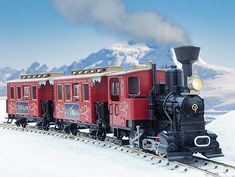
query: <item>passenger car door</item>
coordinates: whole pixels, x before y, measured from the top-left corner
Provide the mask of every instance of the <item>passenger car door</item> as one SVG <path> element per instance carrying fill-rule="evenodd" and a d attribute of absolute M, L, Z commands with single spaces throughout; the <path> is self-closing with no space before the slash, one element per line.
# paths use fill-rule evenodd
<path fill-rule="evenodd" d="M 110 97 L 109 105 L 110 121 L 111 125 L 120 125 L 119 110 L 119 106 L 121 98 L 121 78 L 119 77 L 115 78 L 111 78 L 110 80 L 109 87 L 109 99 Z"/>

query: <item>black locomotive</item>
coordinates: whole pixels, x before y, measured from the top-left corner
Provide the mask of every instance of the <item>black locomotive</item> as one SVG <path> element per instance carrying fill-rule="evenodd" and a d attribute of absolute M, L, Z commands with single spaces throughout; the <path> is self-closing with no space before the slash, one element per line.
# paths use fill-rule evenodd
<path fill-rule="evenodd" d="M 169 160 L 176 160 L 186 158 L 191 158 L 193 153 L 197 153 L 198 152 L 209 158 L 223 156 L 219 147 L 219 143 L 216 141 L 217 135 L 213 133 L 209 133 L 205 128 L 204 111 L 204 100 L 198 95 L 202 84 L 199 76 L 192 72 L 192 64 L 198 59 L 200 47 L 187 46 L 183 47 L 175 48 L 175 52 L 177 59 L 183 65 L 183 71 L 174 67 L 171 68 L 166 71 L 166 84 L 156 84 L 156 79 L 153 71 L 153 88 L 149 96 L 149 117 L 153 120 L 155 120 L 155 115 L 158 115 L 158 120 L 154 129 L 160 131 L 159 138 L 159 143 L 152 143 L 153 141 L 144 140 L 143 145 L 144 149 L 154 150 L 153 145 L 155 148 L 158 154 L 165 155 L 167 156 Z"/>

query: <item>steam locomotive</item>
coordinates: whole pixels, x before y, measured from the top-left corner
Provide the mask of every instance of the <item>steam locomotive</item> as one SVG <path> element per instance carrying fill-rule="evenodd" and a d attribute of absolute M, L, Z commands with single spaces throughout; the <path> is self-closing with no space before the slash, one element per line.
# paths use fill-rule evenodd
<path fill-rule="evenodd" d="M 178 160 L 188 158 L 192 158 L 193 153 L 200 153 L 209 158 L 223 156 L 217 140 L 217 135 L 206 130 L 204 116 L 204 100 L 199 96 L 199 92 L 202 86 L 202 82 L 199 76 L 192 72 L 192 65 L 198 58 L 200 48 L 192 46 L 185 46 L 174 49 L 178 61 L 182 64 L 183 70 L 173 67 L 165 70 L 159 69 L 156 70 L 156 64 L 150 63 L 146 65 L 135 66 L 133 70 L 123 71 L 121 67 L 107 67 L 87 69 L 71 71 L 71 75 L 65 76 L 59 73 L 50 73 L 27 75 L 22 75 L 20 79 L 7 82 L 7 103 L 8 123 L 11 123 L 14 119 L 17 126 L 25 127 L 32 122 L 36 122 L 36 126 L 41 129 L 47 130 L 52 126 L 55 130 L 64 131 L 75 135 L 82 129 L 89 129 L 91 138 L 96 138 L 101 140 L 110 139 L 109 134 L 113 132 L 114 142 L 120 144 L 128 144 L 133 147 L 141 148 L 145 150 L 154 152 L 162 156 L 166 156 L 170 160 Z"/>

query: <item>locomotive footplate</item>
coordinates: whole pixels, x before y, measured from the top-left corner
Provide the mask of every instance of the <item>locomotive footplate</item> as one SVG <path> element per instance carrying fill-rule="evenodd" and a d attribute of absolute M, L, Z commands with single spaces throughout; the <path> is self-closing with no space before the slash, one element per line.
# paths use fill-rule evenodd
<path fill-rule="evenodd" d="M 192 153 L 196 152 L 194 153 L 200 153 L 204 156 L 208 158 L 223 157 L 224 155 L 222 153 L 221 148 L 219 148 L 215 145 L 211 145 L 207 147 L 183 147 L 183 148 L 188 150 L 192 152 Z"/>
<path fill-rule="evenodd" d="M 176 161 L 185 160 L 189 160 L 193 158 L 192 156 L 192 152 L 186 151 L 182 152 L 171 152 L 167 153 L 167 157 L 169 161 Z"/>

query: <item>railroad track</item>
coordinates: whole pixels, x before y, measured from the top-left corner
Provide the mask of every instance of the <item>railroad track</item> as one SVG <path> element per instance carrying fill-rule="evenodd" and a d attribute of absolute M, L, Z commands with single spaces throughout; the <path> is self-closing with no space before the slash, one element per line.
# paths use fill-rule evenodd
<path fill-rule="evenodd" d="M 235 166 L 229 165 L 224 163 L 206 159 L 194 156 L 193 160 L 187 161 L 176 161 L 170 162 L 165 158 L 160 157 L 155 154 L 145 152 L 141 149 L 133 149 L 128 146 L 123 146 L 117 145 L 108 141 L 101 141 L 90 138 L 88 133 L 81 132 L 76 136 L 68 134 L 62 132 L 58 132 L 51 129 L 48 131 L 38 129 L 32 126 L 27 126 L 26 128 L 18 127 L 13 124 L 0 123 L 0 128 L 8 130 L 20 131 L 24 132 L 35 133 L 39 134 L 52 136 L 82 142 L 88 144 L 95 145 L 103 148 L 107 148 L 122 152 L 127 153 L 133 156 L 135 156 L 148 162 L 153 166 L 166 168 L 170 170 L 175 171 L 179 173 L 188 173 L 197 171 L 201 173 L 201 174 L 205 176 L 216 177 L 235 177 Z"/>
<path fill-rule="evenodd" d="M 225 163 L 212 160 L 203 158 L 201 157 L 193 156 L 193 159 L 190 161 L 186 163 L 190 164 L 192 166 L 203 169 L 210 172 L 215 173 L 219 176 L 230 176 L 235 177 L 235 166 L 231 165 Z"/>

